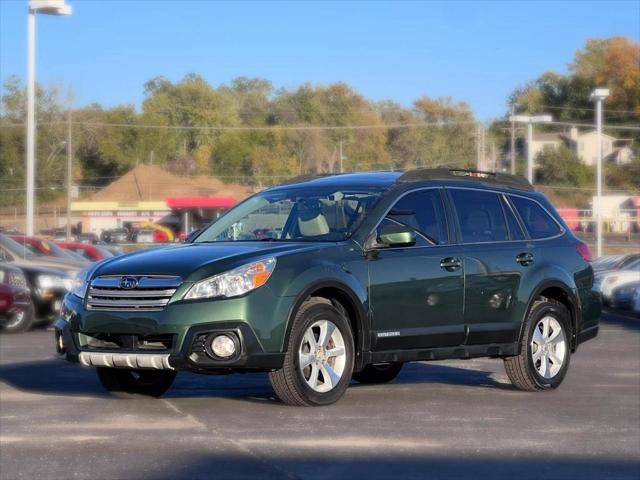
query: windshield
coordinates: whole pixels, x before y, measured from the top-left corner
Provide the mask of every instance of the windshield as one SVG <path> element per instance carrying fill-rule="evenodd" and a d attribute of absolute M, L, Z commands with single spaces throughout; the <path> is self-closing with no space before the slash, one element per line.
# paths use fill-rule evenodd
<path fill-rule="evenodd" d="M 0 245 L 4 246 L 9 252 L 16 256 L 21 257 L 33 256 L 32 252 L 24 245 L 17 242 L 12 239 L 6 235 L 0 234 Z"/>
<path fill-rule="evenodd" d="M 296 188 L 268 191 L 255 195 L 231 210 L 197 236 L 193 243 L 232 241 L 338 241 L 346 239 L 354 231 L 381 196 L 382 191 L 363 188 L 349 188 L 325 187 L 323 188 Z"/>

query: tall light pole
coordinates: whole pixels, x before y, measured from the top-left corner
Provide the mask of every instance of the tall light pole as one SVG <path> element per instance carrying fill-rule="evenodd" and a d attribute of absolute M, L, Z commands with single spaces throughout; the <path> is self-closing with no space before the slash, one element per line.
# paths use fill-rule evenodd
<path fill-rule="evenodd" d="M 596 220 L 597 242 L 597 256 L 602 257 L 602 193 L 603 181 L 602 177 L 603 171 L 602 126 L 602 103 L 609 95 L 609 89 L 605 88 L 596 88 L 592 93 L 590 97 L 596 104 L 596 120 L 597 142 L 597 150 L 598 154 L 597 161 L 597 199 Z"/>
<path fill-rule="evenodd" d="M 533 161 L 534 163 L 532 146 L 533 140 L 533 125 L 537 123 L 548 123 L 552 121 L 552 115 L 537 115 L 533 116 L 525 115 L 513 115 L 508 119 L 512 122 L 522 123 L 527 124 L 528 135 L 527 146 L 527 178 L 530 183 L 533 184 Z"/>
<path fill-rule="evenodd" d="M 52 15 L 70 15 L 72 11 L 71 6 L 66 4 L 64 0 L 29 0 L 28 13 L 28 26 L 27 82 L 26 161 L 26 235 L 32 236 L 34 231 L 35 185 L 35 142 L 36 134 L 35 111 L 35 17 L 36 13 Z"/>

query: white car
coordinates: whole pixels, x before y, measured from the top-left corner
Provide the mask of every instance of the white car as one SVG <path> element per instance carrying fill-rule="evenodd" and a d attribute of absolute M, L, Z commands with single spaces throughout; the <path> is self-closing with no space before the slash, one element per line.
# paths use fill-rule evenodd
<path fill-rule="evenodd" d="M 613 290 L 624 285 L 640 281 L 640 259 L 638 259 L 621 270 L 610 270 L 601 272 L 595 274 L 594 285 L 601 293 L 603 301 L 606 304 L 610 303 Z"/>

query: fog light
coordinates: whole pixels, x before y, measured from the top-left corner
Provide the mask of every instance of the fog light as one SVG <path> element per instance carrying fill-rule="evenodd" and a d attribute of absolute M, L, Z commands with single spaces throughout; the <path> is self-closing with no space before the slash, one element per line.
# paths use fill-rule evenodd
<path fill-rule="evenodd" d="M 232 356 L 236 353 L 236 344 L 234 340 L 229 336 L 225 334 L 221 334 L 213 338 L 211 342 L 211 349 L 214 354 L 218 357 L 223 358 L 228 358 Z"/>

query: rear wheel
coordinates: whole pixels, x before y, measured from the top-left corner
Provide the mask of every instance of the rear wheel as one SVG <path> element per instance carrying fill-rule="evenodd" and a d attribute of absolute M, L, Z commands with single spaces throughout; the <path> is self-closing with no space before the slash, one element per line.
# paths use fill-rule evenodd
<path fill-rule="evenodd" d="M 559 386 L 565 376 L 569 365 L 571 352 L 570 343 L 571 334 L 569 313 L 565 306 L 553 300 L 541 299 L 535 302 L 525 323 L 519 355 L 505 358 L 505 368 L 508 376 L 515 387 L 522 390 L 533 391 L 554 389 Z"/>
<path fill-rule="evenodd" d="M 158 397 L 165 393 L 171 386 L 176 376 L 176 372 L 169 370 L 136 370 L 98 367 L 96 370 L 98 378 L 103 386 L 111 393 L 118 394 L 138 394 Z"/>
<path fill-rule="evenodd" d="M 395 379 L 401 370 L 404 363 L 390 363 L 388 364 L 374 364 L 368 365 L 361 371 L 353 374 L 353 379 L 362 384 L 373 384 L 388 383 Z"/>
<path fill-rule="evenodd" d="M 277 397 L 283 402 L 291 405 L 306 406 L 328 405 L 337 401 L 344 393 L 349 384 L 353 368 L 354 356 L 353 337 L 349 323 L 341 310 L 321 299 L 311 299 L 301 307 L 293 322 L 284 363 L 282 368 L 268 374 Z"/>

